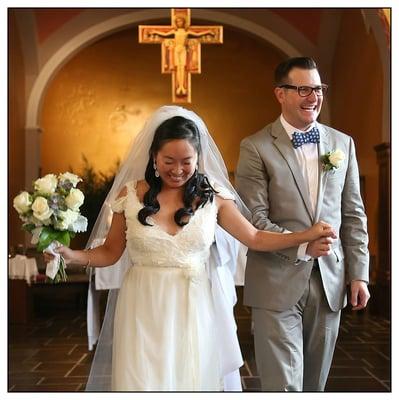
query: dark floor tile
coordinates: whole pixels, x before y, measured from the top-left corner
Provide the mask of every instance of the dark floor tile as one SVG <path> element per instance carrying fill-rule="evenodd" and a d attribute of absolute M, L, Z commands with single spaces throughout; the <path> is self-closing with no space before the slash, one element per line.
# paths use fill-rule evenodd
<path fill-rule="evenodd" d="M 85 310 L 79 310 L 62 310 L 62 312 L 51 310 L 36 316 L 30 324 L 22 325 L 11 325 L 9 329 L 9 345 L 8 349 L 9 373 L 8 386 L 10 391 L 84 391 L 94 353 L 94 351 L 88 352 Z M 390 341 L 391 327 L 389 321 L 364 313 L 355 313 L 344 311 L 342 315 L 341 327 L 330 375 L 326 390 L 332 392 L 348 391 L 353 392 L 369 391 L 374 392 L 386 392 L 390 390 L 391 368 L 391 346 Z M 251 332 L 251 322 L 250 309 L 242 305 L 239 290 L 239 304 L 235 310 L 239 337 L 245 365 L 240 368 L 244 391 L 251 392 L 260 391 L 260 382 L 255 361 L 253 339 Z"/>
<path fill-rule="evenodd" d="M 384 380 L 380 381 L 385 385 L 385 387 L 389 389 L 387 390 L 391 392 L 392 391 L 391 382 L 390 380 Z"/>
<path fill-rule="evenodd" d="M 389 390 L 385 387 L 382 383 L 375 379 L 366 377 L 329 377 L 325 390 L 327 392 L 385 392 Z"/>
<path fill-rule="evenodd" d="M 343 377 L 341 378 L 352 377 L 368 377 L 370 376 L 363 366 L 352 367 L 342 366 L 337 366 L 333 365 L 330 370 L 329 378 L 330 377 L 336 378 Z"/>
<path fill-rule="evenodd" d="M 88 377 L 90 370 L 90 364 L 78 364 L 80 365 L 76 365 L 69 374 L 68 376 L 71 377 L 78 377 L 76 376 L 82 377 L 80 376 Z"/>
<path fill-rule="evenodd" d="M 380 366 L 369 368 L 367 366 L 367 371 L 375 376 L 380 380 L 389 382 L 391 377 L 391 370 L 390 365 L 385 365 L 387 366 Z"/>
<path fill-rule="evenodd" d="M 82 354 L 82 358 L 84 355 L 84 358 L 82 359 L 80 359 L 79 364 L 83 365 L 87 364 L 91 365 L 94 355 L 94 353 L 92 352 L 88 353 L 86 353 Z"/>
<path fill-rule="evenodd" d="M 75 363 L 55 362 L 48 362 L 46 361 L 41 363 L 33 370 L 36 372 L 42 372 L 44 376 L 48 372 L 56 372 L 63 376 L 74 367 Z"/>
<path fill-rule="evenodd" d="M 44 377 L 41 381 L 39 385 L 39 386 L 44 385 L 55 385 L 64 383 L 65 384 L 76 384 L 76 385 L 80 384 L 84 384 L 85 385 L 87 380 L 85 376 L 69 376 L 65 377 Z"/>
<path fill-rule="evenodd" d="M 248 363 L 244 362 L 244 365 L 240 367 L 239 372 L 240 370 L 240 376 L 242 377 L 246 377 L 251 376 L 251 374 L 248 368 L 247 369 L 247 364 Z"/>
<path fill-rule="evenodd" d="M 249 369 L 251 376 L 257 376 L 258 374 L 258 372 L 257 367 L 254 356 L 246 359 L 247 367 Z"/>
<path fill-rule="evenodd" d="M 341 367 L 352 368 L 350 367 L 355 368 L 360 366 L 362 367 L 367 365 L 365 364 L 364 364 L 358 359 L 344 359 L 338 360 L 334 359 L 333 362 L 332 366 Z"/>
<path fill-rule="evenodd" d="M 368 352 L 362 352 L 350 353 L 352 354 L 354 358 L 359 359 L 373 366 L 383 365 L 387 362 L 386 358 L 382 355 L 378 353 L 372 351 Z"/>
<path fill-rule="evenodd" d="M 88 349 L 88 345 L 87 343 L 85 344 L 77 344 L 72 347 L 74 348 L 71 348 L 71 352 L 74 353 L 82 354 L 85 353 L 91 354 L 95 352 L 94 351 L 90 351 L 90 353 Z"/>
<path fill-rule="evenodd" d="M 385 356 L 388 361 L 390 358 L 391 353 L 391 349 L 390 340 L 387 340 L 388 343 L 377 344 L 373 344 L 371 347 L 374 351 L 381 354 Z"/>
<path fill-rule="evenodd" d="M 57 345 L 76 344 L 82 344 L 87 346 L 87 336 L 85 336 L 81 335 L 83 336 L 65 337 L 56 337 L 51 341 L 51 345 Z"/>
<path fill-rule="evenodd" d="M 29 373 L 35 369 L 40 363 L 40 361 L 34 361 L 32 362 L 10 362 L 9 365 L 9 374 L 16 373 L 25 373 L 25 374 Z"/>
<path fill-rule="evenodd" d="M 40 349 L 34 348 L 10 348 L 9 346 L 8 358 L 10 363 L 15 362 L 21 362 L 28 359 L 36 354 L 39 350 Z"/>
<path fill-rule="evenodd" d="M 60 375 L 59 371 L 46 371 L 46 374 L 43 374 L 43 372 L 39 371 L 21 372 L 19 371 L 17 372 L 9 372 L 8 376 L 10 383 L 13 382 L 18 382 L 26 380 L 24 379 L 32 378 L 32 381 L 36 382 L 45 376 L 48 377 L 63 377 L 63 375 Z"/>
<path fill-rule="evenodd" d="M 12 391 L 15 392 L 26 392 L 24 391 L 33 392 L 74 392 L 78 390 L 80 388 L 81 384 L 67 384 L 61 383 L 63 384 L 45 385 L 15 385 L 15 386 Z"/>
<path fill-rule="evenodd" d="M 43 374 L 21 374 L 17 376 L 15 375 L 9 376 L 9 381 L 10 385 L 17 385 L 15 384 L 22 385 L 36 385 L 42 378 L 43 380 Z M 58 376 L 57 379 L 59 380 Z"/>
<path fill-rule="evenodd" d="M 364 368 L 367 373 L 372 377 L 377 380 L 389 390 L 391 389 L 391 387 L 390 380 L 387 381 L 385 377 L 390 376 L 390 372 L 386 370 L 377 368 Z"/>
<path fill-rule="evenodd" d="M 243 381 L 245 388 L 246 391 L 261 391 L 261 387 L 260 380 L 258 377 L 243 377 Z"/>
<path fill-rule="evenodd" d="M 71 362 L 73 363 L 78 361 L 83 355 L 76 353 L 68 354 L 70 350 L 69 348 L 68 351 L 62 350 L 50 351 L 44 349 L 40 350 L 26 360 L 32 362 L 36 361 L 49 362 L 56 362 L 61 360 L 64 362 Z"/>

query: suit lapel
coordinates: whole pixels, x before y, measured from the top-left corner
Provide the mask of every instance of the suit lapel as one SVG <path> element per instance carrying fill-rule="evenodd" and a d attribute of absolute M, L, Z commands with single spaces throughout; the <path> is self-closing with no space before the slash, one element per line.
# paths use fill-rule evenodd
<path fill-rule="evenodd" d="M 283 157 L 286 161 L 290 169 L 300 193 L 305 205 L 311 220 L 313 220 L 313 215 L 309 192 L 307 184 L 302 174 L 300 165 L 299 164 L 294 149 L 287 133 L 283 127 L 279 118 L 273 124 L 271 134 L 275 139 L 274 144 L 277 148 Z"/>
<path fill-rule="evenodd" d="M 329 132 L 322 126 L 318 123 L 318 127 L 320 135 L 320 142 L 318 146 L 319 164 L 319 172 L 318 189 L 318 193 L 316 207 L 315 218 L 314 222 L 317 222 L 319 220 L 322 206 L 324 193 L 325 191 L 328 174 L 323 170 L 321 160 L 320 161 L 321 156 L 325 154 L 330 150 L 331 150 L 331 146 L 329 138 Z"/>

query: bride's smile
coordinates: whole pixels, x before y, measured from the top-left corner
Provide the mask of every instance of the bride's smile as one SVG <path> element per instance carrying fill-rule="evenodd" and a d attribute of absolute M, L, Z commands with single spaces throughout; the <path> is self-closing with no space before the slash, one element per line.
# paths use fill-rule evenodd
<path fill-rule="evenodd" d="M 164 144 L 155 157 L 154 162 L 161 179 L 166 186 L 177 187 L 182 187 L 191 177 L 194 174 L 198 158 L 197 153 L 192 145 L 187 140 L 179 139 L 171 140 Z"/>

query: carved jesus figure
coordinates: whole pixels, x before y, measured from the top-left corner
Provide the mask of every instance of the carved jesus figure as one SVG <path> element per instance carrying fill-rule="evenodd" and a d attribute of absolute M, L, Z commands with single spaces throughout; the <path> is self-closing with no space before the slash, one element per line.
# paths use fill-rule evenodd
<path fill-rule="evenodd" d="M 186 20 L 183 15 L 179 15 L 174 18 L 174 29 L 165 32 L 153 30 L 150 34 L 157 36 L 167 37 L 173 35 L 174 37 L 173 62 L 176 69 L 176 81 L 177 85 L 176 90 L 176 95 L 184 95 L 188 92 L 185 83 L 185 72 L 187 64 L 188 42 L 189 37 L 202 37 L 208 35 L 215 36 L 215 34 L 212 30 L 208 30 L 200 32 L 196 32 L 187 28 Z"/>
<path fill-rule="evenodd" d="M 223 27 L 215 25 L 208 26 L 192 26 L 190 18 L 191 14 L 189 9 L 171 9 L 171 23 L 169 26 L 157 25 L 139 25 L 139 42 L 150 44 L 161 44 L 162 56 L 162 60 L 161 73 L 172 73 L 172 98 L 174 103 L 191 103 L 191 74 L 201 74 L 201 44 L 223 44 Z"/>

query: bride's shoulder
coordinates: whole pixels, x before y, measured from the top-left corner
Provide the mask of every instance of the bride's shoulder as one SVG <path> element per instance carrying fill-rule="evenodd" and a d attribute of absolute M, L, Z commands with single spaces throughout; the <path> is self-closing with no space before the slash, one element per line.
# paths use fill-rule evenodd
<path fill-rule="evenodd" d="M 121 198 L 126 197 L 128 192 L 127 193 L 127 188 L 128 187 L 124 186 L 119 193 L 117 197 L 117 199 Z"/>
<path fill-rule="evenodd" d="M 137 197 L 141 202 L 145 194 L 149 189 L 149 187 L 148 183 L 144 180 L 140 180 L 136 182 L 136 186 L 135 188 Z"/>
<path fill-rule="evenodd" d="M 132 191 L 136 191 L 137 189 L 136 190 L 138 183 L 137 181 L 129 181 L 123 186 L 119 193 L 117 197 L 117 199 L 120 198 L 127 197 L 128 193 Z"/>
<path fill-rule="evenodd" d="M 125 197 L 129 194 L 128 193 L 133 191 L 134 192 L 141 197 L 148 191 L 149 187 L 149 186 L 145 180 L 141 180 L 139 181 L 130 181 L 123 186 L 118 195 L 117 198 Z"/>

